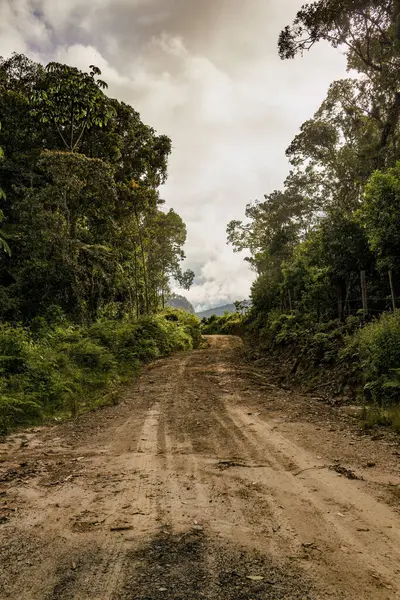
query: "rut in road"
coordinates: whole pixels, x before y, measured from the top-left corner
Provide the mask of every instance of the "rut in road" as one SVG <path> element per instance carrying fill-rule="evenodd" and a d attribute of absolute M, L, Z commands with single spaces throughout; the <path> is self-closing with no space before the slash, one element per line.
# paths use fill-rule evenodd
<path fill-rule="evenodd" d="M 236 337 L 210 336 L 206 348 L 159 361 L 147 369 L 119 406 L 107 408 L 70 423 L 12 436 L 1 445 L 0 502 L 7 516 L 0 528 L 0 598 L 62 600 L 243 599 L 400 599 L 400 545 L 399 514 L 376 496 L 365 481 L 351 481 L 324 467 L 324 461 L 293 435 L 281 430 L 282 414 L 278 416 L 267 408 L 275 395 L 285 393 L 271 387 L 261 388 L 247 375 L 238 355 L 241 343 Z M 314 431 L 324 442 L 324 432 Z"/>

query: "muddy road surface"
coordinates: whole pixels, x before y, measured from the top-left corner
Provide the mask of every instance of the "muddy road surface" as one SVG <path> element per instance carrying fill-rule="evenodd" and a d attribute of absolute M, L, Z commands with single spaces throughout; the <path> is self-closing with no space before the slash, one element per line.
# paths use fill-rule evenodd
<path fill-rule="evenodd" d="M 355 427 L 318 402 L 280 389 L 242 360 L 238 338 L 209 337 L 205 348 L 157 362 L 146 369 L 117 405 L 84 416 L 74 422 L 23 431 L 0 442 L 0 598 L 16 600 L 187 600 L 326 599 L 400 599 L 400 492 L 399 446 L 397 440 L 357 436 Z"/>

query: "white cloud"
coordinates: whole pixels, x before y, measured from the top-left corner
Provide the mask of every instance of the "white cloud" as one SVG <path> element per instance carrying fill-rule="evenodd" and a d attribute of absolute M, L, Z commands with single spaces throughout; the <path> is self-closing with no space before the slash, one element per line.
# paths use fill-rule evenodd
<path fill-rule="evenodd" d="M 242 298 L 247 295 L 253 275 L 241 258 L 225 245 L 225 228 L 229 220 L 242 218 L 246 203 L 281 185 L 288 169 L 284 152 L 303 121 L 311 116 L 323 98 L 331 81 L 345 74 L 344 58 L 336 51 L 322 45 L 302 59 L 282 63 L 277 54 L 277 37 L 282 27 L 291 21 L 302 0 L 201 0 L 34 0 L 3 1 L 0 5 L 0 54 L 9 55 L 14 50 L 27 53 L 43 62 L 53 59 L 70 63 L 84 69 L 93 63 L 101 67 L 111 95 L 131 104 L 140 112 L 143 120 L 172 138 L 173 148 L 169 169 L 170 179 L 161 194 L 181 215 L 188 225 L 187 268 L 194 268 L 200 278 L 187 295 L 197 305 Z"/>

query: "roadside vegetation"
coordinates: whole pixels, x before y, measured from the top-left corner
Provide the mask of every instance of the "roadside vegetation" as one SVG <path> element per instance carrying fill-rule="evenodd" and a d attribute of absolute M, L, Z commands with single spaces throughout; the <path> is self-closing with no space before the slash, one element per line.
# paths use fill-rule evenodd
<path fill-rule="evenodd" d="M 205 325 L 213 331 L 241 330 L 245 327 L 253 354 L 279 356 L 282 375 L 290 380 L 296 379 L 315 393 L 345 396 L 366 404 L 366 423 L 392 423 L 400 430 L 400 302 L 400 3 L 395 0 L 371 0 L 355 1 L 320 0 L 303 6 L 292 23 L 283 30 L 279 39 L 279 54 L 283 60 L 292 60 L 323 40 L 343 50 L 347 57 L 349 77 L 332 83 L 325 99 L 313 117 L 304 123 L 285 153 L 292 167 L 282 190 L 273 191 L 246 207 L 246 220 L 228 223 L 228 241 L 237 252 L 244 251 L 257 276 L 252 289 L 250 314 L 238 325 L 234 317 Z"/>
<path fill-rule="evenodd" d="M 170 295 L 170 280 L 187 290 L 193 281 L 194 272 L 181 270 L 187 228 L 177 212 L 163 210 L 159 189 L 166 179 L 171 140 L 143 123 L 134 108 L 107 96 L 99 69 L 91 65 L 86 73 L 67 65 L 51 63 L 45 67 L 15 53 L 11 58 L 0 58 L 0 182 L 0 434 L 20 424 L 39 422 L 46 418 L 69 416 L 111 400 L 117 385 L 127 380 L 147 361 L 198 345 L 200 335 L 198 318 L 178 310 L 165 309 Z"/>
<path fill-rule="evenodd" d="M 38 422 L 51 418 L 75 417 L 80 413 L 108 403 L 115 403 L 121 391 L 120 385 L 130 381 L 144 363 L 169 355 L 174 352 L 191 349 L 199 345 L 201 336 L 198 318 L 185 312 L 172 309 L 153 316 L 144 316 L 133 320 L 103 318 L 85 326 L 69 323 L 61 318 L 51 320 L 37 319 L 28 327 L 3 324 L 0 328 L 1 393 L 0 398 L 0 434 L 4 434 L 17 425 Z"/>
<path fill-rule="evenodd" d="M 219 317 L 216 315 L 212 315 L 207 318 L 203 318 L 201 321 L 202 334 L 207 335 L 223 334 L 226 335 L 240 335 L 243 324 L 243 314 L 236 312 L 234 313 L 227 313 Z"/>

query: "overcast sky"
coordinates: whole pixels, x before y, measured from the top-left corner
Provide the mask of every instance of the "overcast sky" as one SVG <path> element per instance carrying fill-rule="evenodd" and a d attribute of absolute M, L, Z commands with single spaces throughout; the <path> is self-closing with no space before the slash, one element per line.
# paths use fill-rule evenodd
<path fill-rule="evenodd" d="M 110 95 L 133 105 L 141 114 L 143 121 L 172 138 L 173 145 L 168 182 L 162 190 L 162 196 L 183 218 L 188 228 L 187 256 L 186 267 L 195 270 L 196 280 L 192 289 L 184 294 L 198 307 L 207 307 L 247 297 L 253 276 L 240 254 L 236 256 L 226 244 L 226 224 L 232 219 L 242 219 L 246 204 L 280 187 L 288 171 L 285 150 L 303 122 L 313 114 L 324 97 L 331 81 L 345 76 L 345 62 L 341 53 L 321 44 L 303 59 L 281 62 L 277 54 L 277 40 L 280 30 L 291 21 L 303 0 L 0 0 L 0 54 L 5 57 L 14 51 L 22 52 L 39 61 L 59 60 L 86 70 L 93 63 L 102 69 L 102 78 L 108 82 Z"/>

